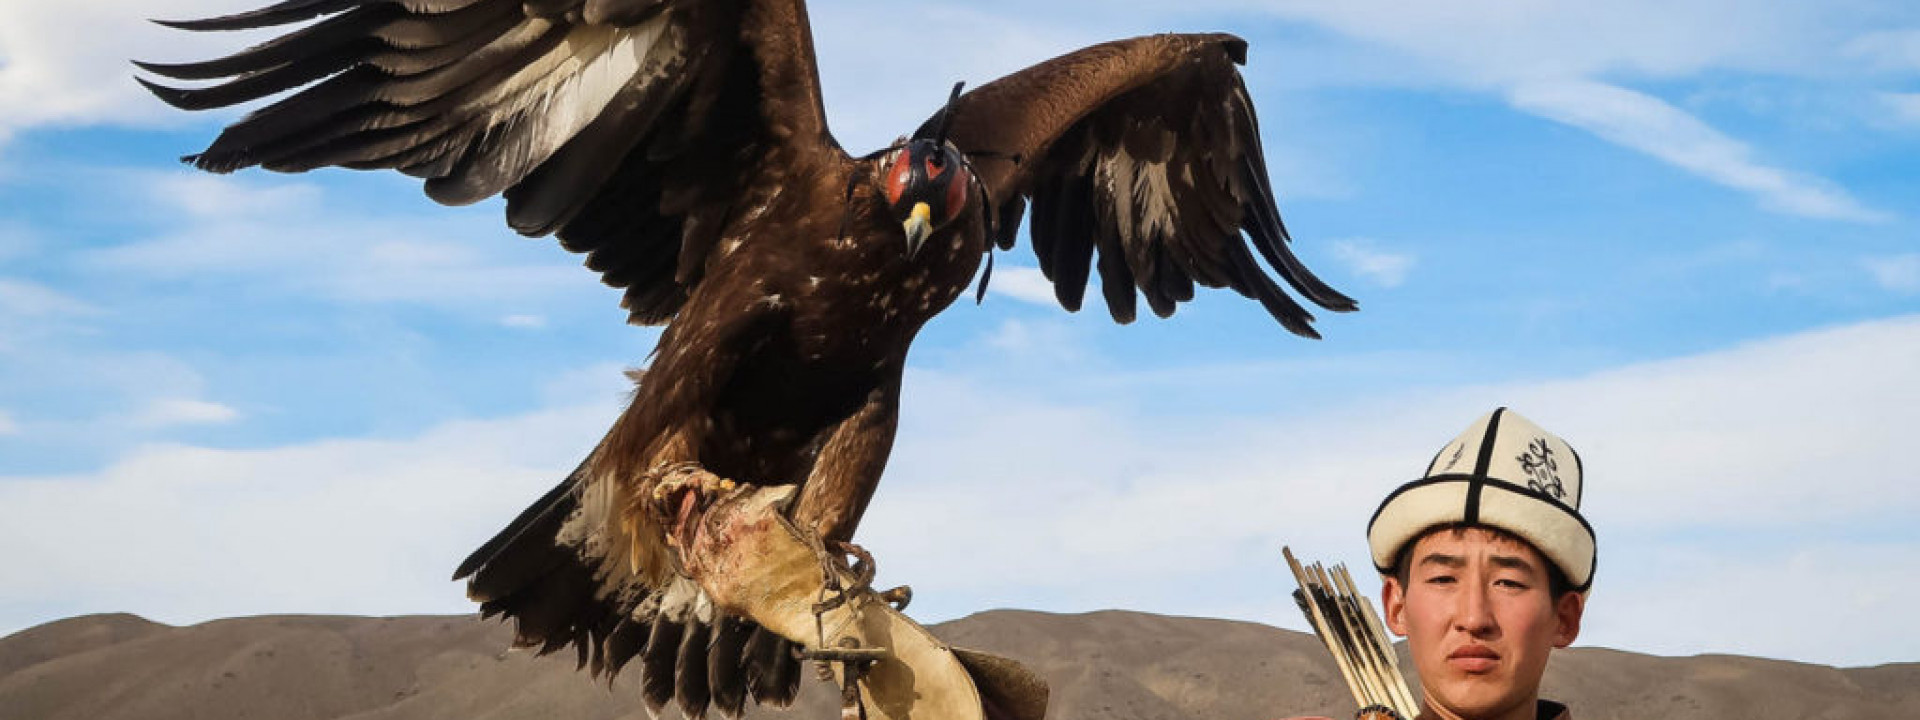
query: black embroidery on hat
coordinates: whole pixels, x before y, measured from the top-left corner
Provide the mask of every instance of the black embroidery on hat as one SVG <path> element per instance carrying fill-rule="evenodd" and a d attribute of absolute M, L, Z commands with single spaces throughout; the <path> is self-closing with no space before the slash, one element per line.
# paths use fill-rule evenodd
<path fill-rule="evenodd" d="M 1551 496 L 1557 500 L 1564 502 L 1566 494 L 1563 483 L 1557 475 L 1558 465 L 1552 449 L 1544 438 L 1535 438 L 1529 444 L 1526 452 L 1515 457 L 1523 471 L 1529 476 L 1527 481 L 1530 488 Z"/>
<path fill-rule="evenodd" d="M 1443 472 L 1452 470 L 1457 466 L 1463 455 L 1466 448 L 1466 442 L 1460 442 L 1455 445 L 1452 453 L 1444 466 L 1439 468 L 1439 471 Z"/>

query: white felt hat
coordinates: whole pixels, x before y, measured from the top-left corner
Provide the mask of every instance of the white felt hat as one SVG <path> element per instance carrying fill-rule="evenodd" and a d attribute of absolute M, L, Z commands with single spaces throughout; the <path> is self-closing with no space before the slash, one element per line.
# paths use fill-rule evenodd
<path fill-rule="evenodd" d="M 1369 523 L 1368 536 L 1373 562 L 1382 574 L 1390 573 L 1401 550 L 1431 527 L 1453 524 L 1479 525 L 1499 528 L 1525 539 L 1561 570 L 1577 591 L 1589 590 L 1596 561 L 1595 538 L 1591 527 L 1578 511 L 1583 490 L 1580 458 L 1565 441 L 1504 407 L 1482 417 L 1438 453 L 1422 478 L 1401 486 L 1385 499 Z"/>

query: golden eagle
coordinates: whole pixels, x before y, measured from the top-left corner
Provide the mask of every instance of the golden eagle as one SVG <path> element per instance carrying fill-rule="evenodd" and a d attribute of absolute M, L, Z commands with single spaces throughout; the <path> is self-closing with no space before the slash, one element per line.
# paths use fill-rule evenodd
<path fill-rule="evenodd" d="M 914 334 L 967 289 L 992 247 L 1010 248 L 1029 205 L 1033 248 L 1063 307 L 1078 310 L 1096 259 L 1108 311 L 1122 324 L 1134 318 L 1138 296 L 1163 318 L 1201 286 L 1232 289 L 1261 303 L 1288 331 L 1312 337 L 1311 315 L 1283 291 L 1255 255 L 1302 295 L 1325 309 L 1352 310 L 1355 304 L 1317 279 L 1291 254 L 1266 173 L 1253 106 L 1237 69 L 1247 45 L 1232 35 L 1155 35 L 1088 47 L 957 95 L 908 138 L 871 156 L 849 156 L 828 132 L 803 0 L 290 0 L 249 13 L 165 24 L 197 32 L 306 24 L 232 56 L 203 62 L 138 65 L 168 79 L 218 82 L 186 89 L 141 81 L 165 102 L 189 110 L 221 107 L 296 90 L 235 122 L 189 162 L 209 171 L 391 168 L 421 178 L 434 201 L 459 205 L 504 193 L 508 225 L 526 235 L 553 234 L 623 296 L 633 324 L 667 325 L 631 404 L 581 466 L 457 569 L 485 613 L 514 617 L 518 643 L 550 651 L 572 644 L 595 673 L 612 673 L 639 657 L 646 702 L 656 710 L 675 698 L 687 715 L 738 714 L 746 702 L 790 703 L 800 675 L 789 641 L 714 608 L 676 569 L 665 542 L 666 475 L 691 467 L 744 483 L 800 486 L 792 517 L 830 541 L 849 541 L 874 491 L 894 440 L 903 368 Z"/>

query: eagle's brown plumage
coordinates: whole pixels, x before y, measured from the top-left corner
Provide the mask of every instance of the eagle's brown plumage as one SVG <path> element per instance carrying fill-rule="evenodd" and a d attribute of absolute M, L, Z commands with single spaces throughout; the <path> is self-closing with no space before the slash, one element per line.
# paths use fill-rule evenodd
<path fill-rule="evenodd" d="M 458 568 L 485 612 L 515 618 L 518 643 L 550 652 L 571 644 L 596 675 L 640 663 L 645 697 L 656 710 L 675 698 L 687 715 L 738 714 L 747 700 L 786 705 L 800 677 L 791 642 L 714 608 L 674 567 L 650 505 L 661 470 L 687 463 L 744 483 L 800 485 L 794 518 L 831 539 L 851 539 L 892 448 L 906 351 L 919 328 L 966 289 L 992 243 L 1008 248 L 1028 206 L 1035 250 L 1064 307 L 1077 309 L 1096 265 L 1111 314 L 1130 322 L 1140 295 L 1163 317 L 1200 287 L 1228 287 L 1260 301 L 1288 330 L 1312 337 L 1311 316 L 1279 288 L 1255 254 L 1310 301 L 1340 311 L 1354 304 L 1316 279 L 1291 254 L 1269 187 L 1252 106 L 1236 69 L 1246 45 L 1229 35 L 1162 35 L 1102 44 L 1035 66 L 956 98 L 901 147 L 859 159 L 842 152 L 827 130 L 802 0 L 290 0 L 255 12 L 169 25 L 194 30 L 253 28 L 320 20 L 227 58 L 195 63 L 139 65 L 156 76 L 218 82 L 190 90 L 143 82 L 163 100 L 188 110 L 224 106 L 293 91 L 230 126 L 191 163 L 219 173 L 256 165 L 290 173 L 325 166 L 395 169 L 424 179 L 429 196 L 452 205 L 504 194 L 509 225 L 527 235 L 554 234 L 623 295 L 634 324 L 667 324 L 632 403 L 582 465 Z M 932 231 L 907 243 L 915 218 Z"/>

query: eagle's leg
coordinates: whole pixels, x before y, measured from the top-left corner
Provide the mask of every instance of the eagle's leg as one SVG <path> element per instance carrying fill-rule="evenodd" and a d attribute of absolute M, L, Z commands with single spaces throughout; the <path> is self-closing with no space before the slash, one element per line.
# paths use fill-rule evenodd
<path fill-rule="evenodd" d="M 878 385 L 871 390 L 862 406 L 831 430 L 803 484 L 791 516 L 796 524 L 815 533 L 831 548 L 836 543 L 849 542 L 874 493 L 886 464 L 894 439 L 898 417 L 898 393 L 901 379 L 898 369 L 890 369 Z"/>
<path fill-rule="evenodd" d="M 856 577 L 872 578 L 873 558 L 850 540 L 871 499 L 886 464 L 893 442 L 898 420 L 898 395 L 901 378 L 898 368 L 888 368 L 886 377 L 869 393 L 863 406 L 834 428 L 819 453 L 791 514 L 797 526 L 815 533 L 832 558 Z M 911 589 L 903 587 L 887 591 L 882 596 L 904 608 L 904 600 L 911 596 Z M 847 563 L 849 554 L 859 558 L 858 563 Z"/>

